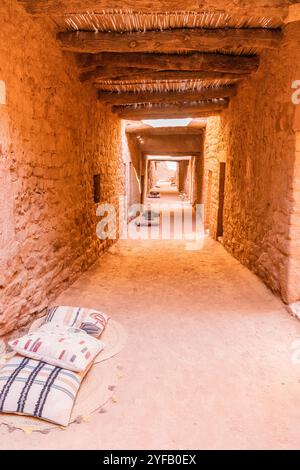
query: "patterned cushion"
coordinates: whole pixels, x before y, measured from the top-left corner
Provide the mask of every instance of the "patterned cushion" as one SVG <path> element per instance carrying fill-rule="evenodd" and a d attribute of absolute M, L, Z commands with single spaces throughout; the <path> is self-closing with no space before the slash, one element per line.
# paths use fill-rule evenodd
<path fill-rule="evenodd" d="M 63 325 L 50 323 L 41 327 L 36 331 L 28 334 L 22 337 L 9 342 L 10 347 L 21 355 L 34 359 L 43 361 L 49 364 L 74 371 L 81 372 L 87 369 L 95 357 L 103 348 L 103 343 L 97 339 L 89 335 L 82 330 L 68 327 Z"/>
<path fill-rule="evenodd" d="M 61 306 L 56 306 L 49 309 L 44 324 L 51 322 L 58 323 L 69 326 L 82 329 L 83 330 L 90 335 L 97 337 L 100 337 L 105 328 L 109 318 L 108 316 L 101 312 L 96 310 L 79 307 Z"/>
<path fill-rule="evenodd" d="M 36 417 L 64 426 L 69 424 L 71 414 L 74 402 L 84 374 L 77 373 L 47 364 L 43 362 L 16 355 L 6 363 L 6 364 L 0 371 L 0 412 L 22 414 Z"/>

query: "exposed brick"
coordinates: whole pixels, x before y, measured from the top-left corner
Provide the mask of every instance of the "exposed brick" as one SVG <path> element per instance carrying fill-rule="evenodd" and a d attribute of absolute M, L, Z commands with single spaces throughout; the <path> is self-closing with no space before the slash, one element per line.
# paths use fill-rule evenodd
<path fill-rule="evenodd" d="M 255 76 L 241 84 L 236 97 L 232 99 L 228 110 L 219 117 L 209 118 L 206 135 L 205 176 L 207 181 L 208 170 L 212 171 L 212 195 L 210 209 L 210 228 L 212 236 L 216 238 L 219 188 L 219 161 L 226 161 L 226 173 L 223 244 L 237 258 L 261 277 L 269 287 L 287 302 L 292 302 L 300 298 L 299 274 L 300 270 L 300 248 L 298 243 L 291 249 L 291 241 L 299 239 L 299 227 L 295 227 L 295 219 L 292 215 L 298 206 L 300 186 L 297 178 L 298 172 L 296 135 L 298 106 L 293 105 L 291 98 L 293 81 L 300 78 L 299 48 L 286 32 L 287 43 L 281 49 L 262 53 L 260 69 Z"/>
<path fill-rule="evenodd" d="M 93 201 L 93 174 L 101 173 L 101 201 L 117 203 L 119 195 L 124 194 L 124 182 L 121 177 L 122 160 L 120 151 L 121 141 L 121 125 L 117 117 L 111 114 L 107 108 L 97 102 L 95 89 L 89 84 L 81 84 L 78 79 L 78 69 L 73 58 L 61 51 L 53 32 L 25 13 L 16 0 L 2 0 L 0 16 L 1 21 L 0 40 L 0 79 L 5 82 L 7 96 L 6 105 L 0 105 L 0 184 L 1 192 L 0 237 L 1 281 L 1 301 L 0 334 L 4 334 L 26 323 L 77 277 L 95 261 L 103 249 L 96 235 L 96 206 Z"/>

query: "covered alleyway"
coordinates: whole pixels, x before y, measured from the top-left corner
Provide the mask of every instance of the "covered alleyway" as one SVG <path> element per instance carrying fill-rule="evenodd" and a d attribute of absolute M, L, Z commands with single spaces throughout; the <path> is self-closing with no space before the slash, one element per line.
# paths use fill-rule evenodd
<path fill-rule="evenodd" d="M 21 430 L 9 435 L 5 427 L 0 428 L 1 448 L 48 449 L 134 449 L 153 448 L 158 449 L 233 448 L 238 449 L 299 448 L 300 418 L 300 396 L 299 392 L 300 366 L 291 364 L 292 342 L 300 336 L 299 322 L 288 315 L 282 303 L 249 271 L 227 253 L 220 244 L 207 238 L 204 250 L 194 252 L 186 251 L 184 242 L 143 242 L 121 241 L 75 283 L 58 298 L 59 303 L 100 307 L 125 326 L 129 334 L 126 346 L 120 354 L 111 360 L 111 366 L 121 373 L 116 381 L 115 400 L 104 407 L 105 412 L 92 414 L 91 422 L 71 425 L 66 431 L 54 430 L 46 435 L 36 433 L 26 436 Z"/>
<path fill-rule="evenodd" d="M 118 378 L 106 388 L 115 395 L 106 405 L 83 422 L 43 434 L 18 431 L 0 425 L 0 448 L 82 448 L 86 449 L 185 448 L 299 448 L 300 442 L 300 321 L 300 3 L 293 0 L 213 1 L 135 1 L 107 0 L 2 0 L 0 7 L 0 293 L 0 338 L 6 357 L 8 340 L 24 333 L 36 319 L 45 316 L 53 306 L 66 304 L 105 311 L 129 333 L 126 347 L 108 362 Z M 159 206 L 164 203 L 175 204 L 170 220 L 183 209 L 191 210 L 192 238 L 124 239 L 124 229 L 138 226 L 137 219 L 153 204 L 160 218 L 167 211 Z M 11 385 L 10 377 L 2 376 L 2 409 Z M 158 162 L 171 163 L 177 170 L 159 175 Z M 201 213 L 201 240 L 194 234 L 199 209 Z M 26 404 L 27 384 L 16 409 Z M 30 415 L 37 416 L 39 400 Z M 148 234 L 148 218 L 141 232 Z"/>

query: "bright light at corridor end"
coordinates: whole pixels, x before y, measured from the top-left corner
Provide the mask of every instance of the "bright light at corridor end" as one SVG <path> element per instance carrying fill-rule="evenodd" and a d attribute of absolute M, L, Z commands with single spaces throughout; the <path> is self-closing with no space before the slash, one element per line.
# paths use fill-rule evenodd
<path fill-rule="evenodd" d="M 187 126 L 191 123 L 193 119 L 189 118 L 185 118 L 187 119 L 164 119 L 148 120 L 144 120 L 142 121 L 143 123 L 152 127 L 183 127 Z"/>
<path fill-rule="evenodd" d="M 178 166 L 177 162 L 173 162 L 167 161 L 166 164 L 167 168 L 172 171 L 175 171 L 176 173 L 177 168 L 177 164 Z"/>

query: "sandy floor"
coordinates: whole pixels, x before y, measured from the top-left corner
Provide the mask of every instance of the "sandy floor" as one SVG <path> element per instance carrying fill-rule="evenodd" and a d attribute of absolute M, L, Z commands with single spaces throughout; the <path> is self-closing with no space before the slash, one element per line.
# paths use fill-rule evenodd
<path fill-rule="evenodd" d="M 164 202 L 173 203 L 180 202 L 183 200 L 179 195 L 178 187 L 176 186 L 172 186 L 168 183 L 160 183 L 159 187 L 155 187 L 151 189 L 159 192 L 160 194 L 160 198 L 146 198 L 146 203 L 155 204 L 155 203 L 160 204 L 158 203 Z"/>
<path fill-rule="evenodd" d="M 300 367 L 291 363 L 291 343 L 300 336 L 300 322 L 289 315 L 279 300 L 253 275 L 229 255 L 220 244 L 208 239 L 202 251 L 187 251 L 185 243 L 178 241 L 121 241 L 59 298 L 61 303 L 95 307 L 106 311 L 126 327 L 129 337 L 127 345 L 120 355 L 111 361 L 111 365 L 121 371 L 115 394 L 116 402 L 108 403 L 105 413 L 93 415 L 89 423 L 71 425 L 66 431 L 56 430 L 47 435 L 36 434 L 26 435 L 20 430 L 9 434 L 5 427 L 0 427 L 0 448 L 5 449 L 133 449 L 232 448 L 237 449 L 300 448 Z"/>

